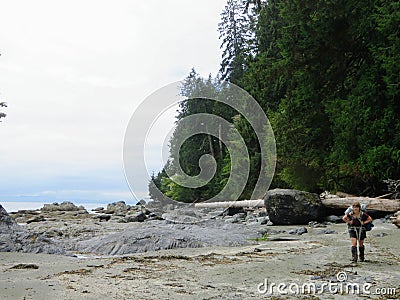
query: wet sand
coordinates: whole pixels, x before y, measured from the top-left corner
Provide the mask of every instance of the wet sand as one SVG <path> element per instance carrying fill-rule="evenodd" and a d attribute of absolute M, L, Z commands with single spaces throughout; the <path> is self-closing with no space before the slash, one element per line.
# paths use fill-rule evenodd
<path fill-rule="evenodd" d="M 307 227 L 308 233 L 298 236 L 285 233 L 268 236 L 267 240 L 249 246 L 175 249 L 120 256 L 104 257 L 87 254 L 81 254 L 74 257 L 44 254 L 10 253 L 0 253 L 0 291 L 1 299 L 268 299 L 308 299 L 347 299 L 351 298 L 374 299 L 398 299 L 400 295 L 400 230 L 390 223 L 376 223 L 375 227 L 368 235 L 366 242 L 366 262 L 354 264 L 350 260 L 350 241 L 344 224 L 333 224 L 323 229 L 334 229 L 338 234 L 317 234 L 322 229 Z M 368 294 L 350 295 L 343 291 L 328 290 L 326 286 L 329 282 L 343 285 L 348 283 L 361 285 L 369 284 Z M 304 284 L 316 285 L 316 295 L 296 293 L 296 286 L 300 287 Z M 33 264 L 39 268 L 25 268 L 11 269 L 18 264 Z M 338 272 L 346 272 L 347 281 L 338 281 L 337 276 Z M 270 226 L 275 230 L 288 230 L 297 226 Z M 378 295 L 384 288 L 388 294 L 396 290 L 394 295 Z M 286 284 L 286 288 L 276 289 L 279 283 Z"/>

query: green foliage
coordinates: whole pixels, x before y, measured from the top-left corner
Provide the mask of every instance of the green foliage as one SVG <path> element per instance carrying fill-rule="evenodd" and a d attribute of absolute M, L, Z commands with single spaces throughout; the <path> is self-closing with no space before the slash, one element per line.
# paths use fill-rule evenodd
<path fill-rule="evenodd" d="M 381 184 L 385 178 L 400 178 L 400 33 L 400 1 L 377 0 L 373 1 L 317 0 L 252 1 L 228 0 L 219 25 L 223 52 L 220 76 L 242 87 L 257 100 L 268 116 L 275 133 L 277 148 L 277 168 L 272 187 L 294 188 L 316 192 L 324 190 L 340 190 L 354 194 L 375 195 L 383 192 Z M 196 99 L 196 93 L 205 89 L 214 90 L 215 98 L 224 90 L 215 88 L 217 80 L 210 78 L 204 81 L 193 71 L 188 77 L 182 91 L 184 95 L 194 98 L 189 101 L 182 103 L 179 118 L 200 112 L 217 114 L 232 122 L 243 138 L 249 151 L 250 167 L 250 178 L 241 197 L 248 198 L 260 169 L 259 148 L 257 138 L 246 120 L 229 108 L 206 99 Z M 204 153 L 211 153 L 217 162 L 217 174 L 206 187 L 194 191 L 182 190 L 168 182 L 163 186 L 175 198 L 193 197 L 200 200 L 218 192 L 226 183 L 231 173 L 231 157 L 216 139 L 211 139 L 206 135 L 199 135 L 189 140 L 182 148 L 181 161 L 186 171 L 194 176 L 199 170 L 197 159 Z"/>
<path fill-rule="evenodd" d="M 211 198 L 218 194 L 224 186 L 223 176 L 226 169 L 225 163 L 226 153 L 226 146 L 220 141 L 226 138 L 223 131 L 219 137 L 207 133 L 212 129 L 219 128 L 218 120 L 213 121 L 206 123 L 198 122 L 194 119 L 190 122 L 178 122 L 186 117 L 204 113 L 218 116 L 230 122 L 235 112 L 231 107 L 218 101 L 202 98 L 204 94 L 216 99 L 219 97 L 227 97 L 226 92 L 227 85 L 222 84 L 217 80 L 210 77 L 206 80 L 202 79 L 193 69 L 185 80 L 181 88 L 181 94 L 188 99 L 180 103 L 177 119 L 177 126 L 170 141 L 170 160 L 167 166 L 162 171 L 152 178 L 153 183 L 149 182 L 149 187 L 153 187 L 154 184 L 167 196 L 175 200 L 185 202 L 193 202 Z M 213 168 L 212 161 L 206 161 L 204 169 L 208 172 L 216 171 L 208 183 L 198 177 L 201 171 L 199 163 L 201 159 L 204 155 L 211 155 L 217 167 Z M 200 133 L 190 136 L 191 131 L 198 132 L 200 126 L 204 133 Z M 188 186 L 199 186 L 197 187 L 186 187 Z M 183 144 L 180 140 L 184 140 Z"/>
<path fill-rule="evenodd" d="M 260 238 L 253 238 L 248 240 L 252 240 L 260 242 L 263 241 L 267 241 L 268 239 L 268 234 L 266 233 Z"/>
<path fill-rule="evenodd" d="M 218 30 L 222 41 L 221 48 L 223 49 L 220 73 L 222 79 L 228 79 L 232 82 L 235 82 L 242 77 L 248 60 L 255 49 L 254 31 L 255 21 L 252 12 L 254 10 L 249 10 L 253 1 L 227 0 L 227 4 L 221 15 L 221 23 L 218 24 Z M 256 1 L 254 11 L 261 10 L 261 1 Z"/>
<path fill-rule="evenodd" d="M 315 191 L 326 189 L 340 189 L 353 193 L 377 194 L 381 188 L 378 183 L 387 178 L 398 178 L 400 174 L 398 155 L 400 147 L 399 129 L 400 125 L 399 92 L 400 74 L 399 3 L 387 1 L 309 1 L 288 0 L 284 1 L 269 1 L 261 11 L 256 32 L 260 50 L 241 79 L 242 86 L 255 96 L 269 116 L 276 136 L 278 156 L 276 176 L 272 185 Z"/>
<path fill-rule="evenodd" d="M 240 155 L 232 156 L 227 151 L 221 175 L 221 183 L 225 186 L 229 179 L 233 181 L 233 186 L 232 193 L 240 195 L 239 199 L 250 199 L 258 178 L 258 175 L 260 171 L 260 149 L 256 135 L 253 129 L 247 120 L 239 114 L 236 114 L 232 119 L 234 127 L 245 140 L 245 144 L 249 157 L 244 152 Z M 245 170 L 247 165 L 249 165 L 249 176 L 243 191 L 239 192 L 240 184 L 235 184 L 242 181 L 243 177 L 248 175 L 241 172 L 232 171 L 232 167 L 233 163 L 237 166 L 239 170 Z M 229 140 L 231 137 L 231 142 L 236 150 L 240 151 L 240 143 L 230 136 L 227 136 Z"/>
<path fill-rule="evenodd" d="M 1 123 L 1 118 L 5 118 L 6 116 L 6 114 L 0 111 L 0 121 Z M 7 104 L 5 102 L 1 102 L 0 100 L 0 108 L 3 107 L 7 107 Z"/>
<path fill-rule="evenodd" d="M 7 104 L 4 102 L 0 102 L 0 107 L 7 107 Z M 6 114 L 2 112 L 0 112 L 0 119 L 6 117 Z M 0 121 L 1 123 L 1 119 Z"/>

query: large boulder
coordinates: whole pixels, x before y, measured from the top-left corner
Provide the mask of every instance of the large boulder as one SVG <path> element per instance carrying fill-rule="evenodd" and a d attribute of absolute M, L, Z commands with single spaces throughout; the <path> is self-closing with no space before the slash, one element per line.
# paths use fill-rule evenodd
<path fill-rule="evenodd" d="M 5 233 L 10 233 L 14 231 L 19 230 L 19 226 L 16 223 L 14 219 L 10 217 L 6 210 L 0 205 L 0 234 Z"/>
<path fill-rule="evenodd" d="M 65 254 L 65 251 L 62 246 L 45 237 L 45 235 L 41 234 L 32 234 L 26 231 L 14 221 L 14 219 L 10 217 L 5 209 L 0 205 L 0 252 L 23 252 L 38 253 L 61 254 Z"/>
<path fill-rule="evenodd" d="M 105 213 L 108 214 L 113 214 L 117 215 L 124 216 L 130 211 L 132 207 L 129 205 L 128 205 L 123 201 L 117 201 L 119 202 L 114 202 L 107 205 L 107 209 L 103 212 Z"/>
<path fill-rule="evenodd" d="M 140 212 L 133 215 L 128 215 L 126 216 L 118 222 L 124 223 L 135 222 L 143 222 L 147 219 L 147 215 L 145 213 L 141 212 Z"/>
<path fill-rule="evenodd" d="M 64 211 L 75 211 L 84 210 L 86 209 L 82 206 L 77 206 L 71 202 L 67 201 L 65 201 L 60 204 L 56 203 L 50 204 L 44 204 L 43 208 L 40 210 L 43 212 Z"/>
<path fill-rule="evenodd" d="M 270 221 L 276 225 L 305 225 L 312 221 L 322 221 L 326 214 L 326 210 L 317 194 L 310 193 L 302 191 L 286 189 L 275 189 L 267 192 L 264 198 L 265 205 Z"/>

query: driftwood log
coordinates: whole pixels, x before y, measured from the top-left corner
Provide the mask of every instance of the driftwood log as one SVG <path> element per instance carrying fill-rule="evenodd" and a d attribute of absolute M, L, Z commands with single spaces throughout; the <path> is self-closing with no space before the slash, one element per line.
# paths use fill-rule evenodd
<path fill-rule="evenodd" d="M 347 197 L 343 198 L 337 197 L 333 197 L 331 198 L 321 199 L 322 204 L 327 207 L 332 208 L 346 208 L 353 204 L 354 201 L 357 201 L 365 205 L 366 203 L 367 209 L 372 210 L 388 212 L 395 212 L 400 210 L 400 199 L 385 199 L 379 198 L 357 197 Z M 265 207 L 264 201 L 261 199 L 256 200 L 229 201 L 214 202 L 208 203 L 196 203 L 195 206 L 197 208 L 217 208 L 240 207 Z"/>
<path fill-rule="evenodd" d="M 321 199 L 324 206 L 331 208 L 346 208 L 353 204 L 353 202 L 357 201 L 363 204 L 365 204 L 368 210 L 373 210 L 387 212 L 395 212 L 400 210 L 400 199 L 387 199 L 379 198 L 357 197 L 347 197 L 343 198 L 335 197 L 330 198 Z"/>
<path fill-rule="evenodd" d="M 210 203 L 205 202 L 203 203 L 196 203 L 195 206 L 197 208 L 219 208 L 240 207 L 265 207 L 263 199 L 260 199 L 256 200 L 252 200 L 232 201 L 210 202 Z"/>

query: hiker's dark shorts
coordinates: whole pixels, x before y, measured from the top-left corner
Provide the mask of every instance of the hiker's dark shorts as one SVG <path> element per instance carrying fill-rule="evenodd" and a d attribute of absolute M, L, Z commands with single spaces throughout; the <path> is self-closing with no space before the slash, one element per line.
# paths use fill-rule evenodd
<path fill-rule="evenodd" d="M 360 228 L 358 227 L 355 229 L 351 228 L 348 230 L 350 237 L 351 238 L 355 238 L 360 240 L 364 240 L 366 237 L 366 232 L 364 228 L 361 229 L 361 234 L 358 238 L 357 234 L 358 236 L 360 233 Z M 357 229 L 357 233 L 356 231 Z"/>

